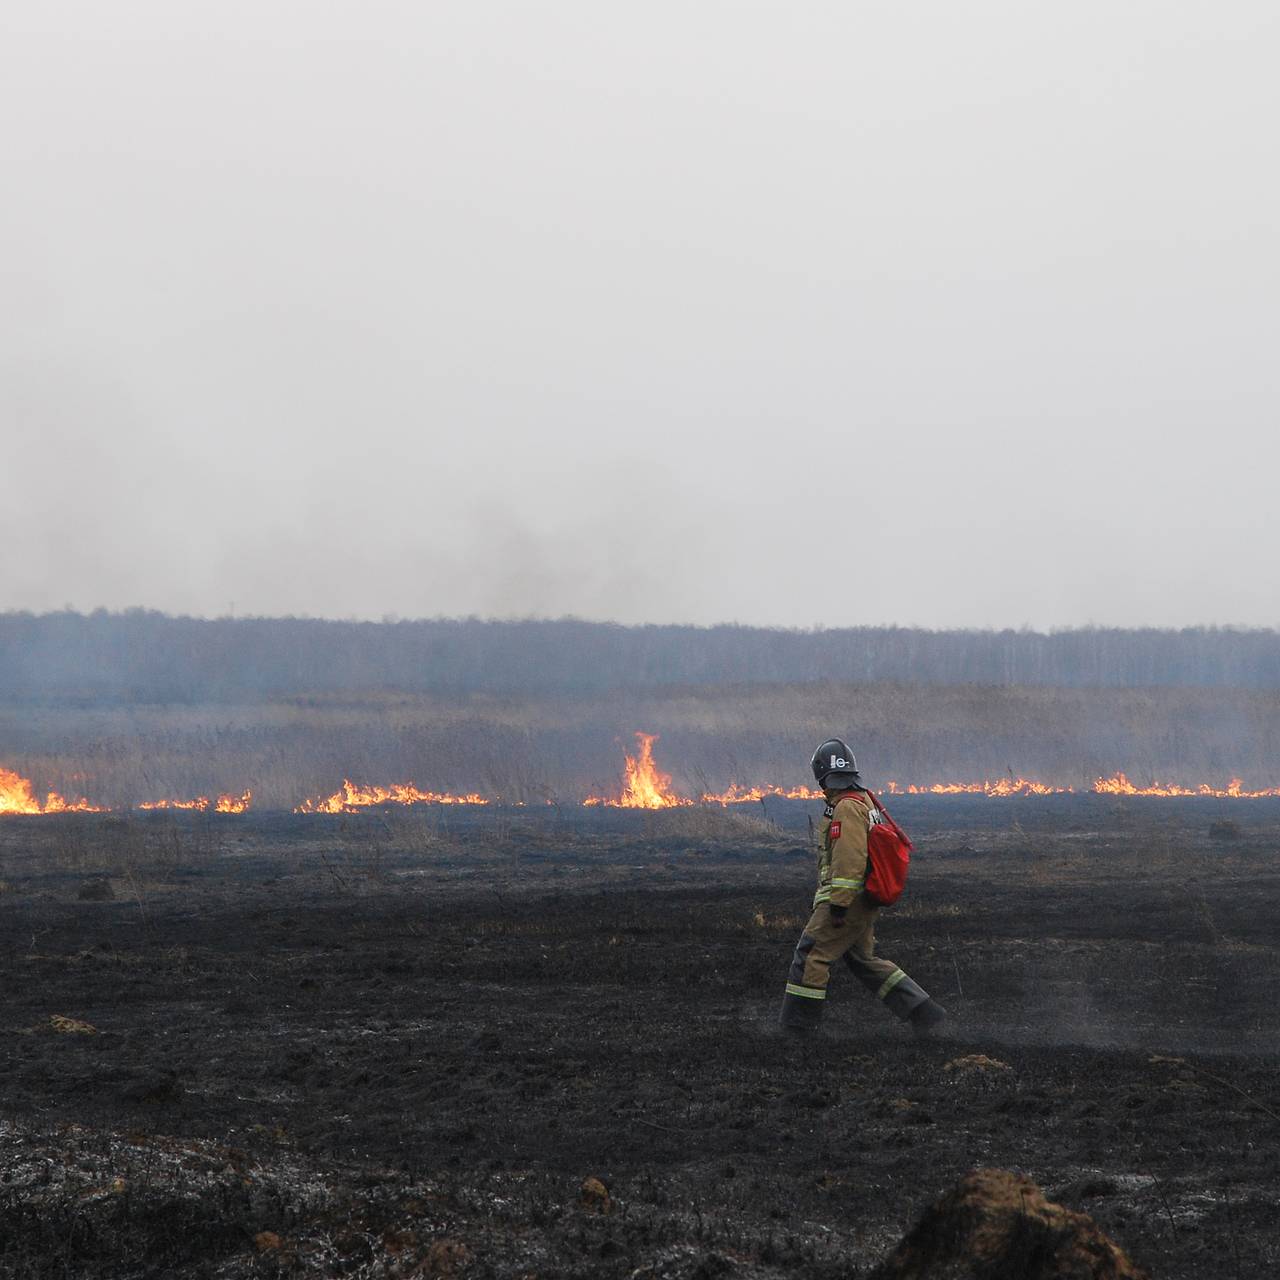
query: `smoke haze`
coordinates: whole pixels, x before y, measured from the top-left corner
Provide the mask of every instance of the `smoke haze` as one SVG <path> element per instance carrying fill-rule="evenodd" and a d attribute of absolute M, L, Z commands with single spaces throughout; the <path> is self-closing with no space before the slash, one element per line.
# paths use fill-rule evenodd
<path fill-rule="evenodd" d="M 11 549 L 0 572 L 0 608 L 125 607 L 217 614 L 581 616 L 625 621 L 1034 626 L 1280 624 L 1273 586 L 1278 391 L 1273 358 L 1280 228 L 1272 147 L 1280 16 L 1270 4 L 889 5 L 716 3 L 223 4 L 210 9 L 145 0 L 109 6 L 69 2 L 6 6 L 0 17 L 0 119 L 8 196 L 0 205 L 0 534 Z"/>

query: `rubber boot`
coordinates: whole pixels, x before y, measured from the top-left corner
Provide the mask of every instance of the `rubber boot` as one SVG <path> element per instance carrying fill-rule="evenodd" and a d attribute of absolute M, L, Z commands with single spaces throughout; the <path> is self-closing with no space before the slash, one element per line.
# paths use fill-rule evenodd
<path fill-rule="evenodd" d="M 793 995 L 788 992 L 784 997 L 779 1018 L 779 1028 L 789 1034 L 799 1036 L 811 1036 L 819 1032 L 825 1000 Z"/>
<path fill-rule="evenodd" d="M 851 951 L 844 956 L 846 964 L 862 984 L 880 1000 L 890 1012 L 904 1022 L 911 1021 L 915 1011 L 931 999 L 927 992 L 896 965 L 886 979 L 883 964 L 875 965 L 868 963 Z"/>
<path fill-rule="evenodd" d="M 909 1019 L 913 1032 L 919 1037 L 928 1037 L 937 1033 L 947 1021 L 948 1016 L 946 1011 L 935 998 L 930 997 L 912 1011 Z"/>

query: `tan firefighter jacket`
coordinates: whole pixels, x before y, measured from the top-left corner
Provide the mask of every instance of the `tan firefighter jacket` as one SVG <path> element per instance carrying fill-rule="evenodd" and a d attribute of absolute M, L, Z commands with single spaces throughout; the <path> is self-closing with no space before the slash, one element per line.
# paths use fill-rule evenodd
<path fill-rule="evenodd" d="M 818 830 L 818 888 L 814 901 L 815 906 L 823 902 L 845 907 L 851 905 L 863 888 L 867 867 L 868 834 L 871 824 L 872 800 L 866 792 L 844 793 L 827 805 Z"/>

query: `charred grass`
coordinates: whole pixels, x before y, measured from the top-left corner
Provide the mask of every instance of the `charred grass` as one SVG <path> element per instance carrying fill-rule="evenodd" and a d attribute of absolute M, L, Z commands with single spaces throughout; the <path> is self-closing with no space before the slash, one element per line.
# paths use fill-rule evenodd
<path fill-rule="evenodd" d="M 417 815 L 112 826 L 113 819 L 20 820 L 0 827 L 0 958 L 7 979 L 0 1029 L 0 1273 L 18 1276 L 853 1276 L 871 1269 L 935 1197 L 976 1164 L 1016 1168 L 1097 1221 L 1160 1278 L 1275 1273 L 1280 1084 L 1277 1080 L 1276 830 L 1256 823 L 1227 845 L 1208 842 L 1205 813 L 1187 806 L 1175 822 L 1046 807 L 1052 821 L 935 806 L 921 836 L 910 898 L 882 921 L 880 946 L 954 1011 L 949 1038 L 920 1045 L 842 973 L 835 977 L 825 1038 L 809 1046 L 777 1040 L 772 1026 L 791 947 L 806 916 L 811 865 L 790 831 L 673 813 L 610 832 L 518 812 L 463 830 Z M 113 884 L 107 900 L 78 897 L 90 876 Z"/>

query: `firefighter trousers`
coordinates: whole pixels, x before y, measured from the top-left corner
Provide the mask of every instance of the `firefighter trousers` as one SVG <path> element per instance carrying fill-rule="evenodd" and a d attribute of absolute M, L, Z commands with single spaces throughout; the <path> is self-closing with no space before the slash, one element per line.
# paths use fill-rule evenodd
<path fill-rule="evenodd" d="M 875 925 L 878 909 L 859 898 L 849 907 L 842 922 L 833 921 L 828 903 L 817 903 L 796 947 L 788 977 L 780 1021 L 786 1029 L 813 1030 L 820 1023 L 829 981 L 831 964 L 842 959 L 858 980 L 901 1019 L 906 1020 L 930 996 L 894 962 L 875 955 Z"/>

